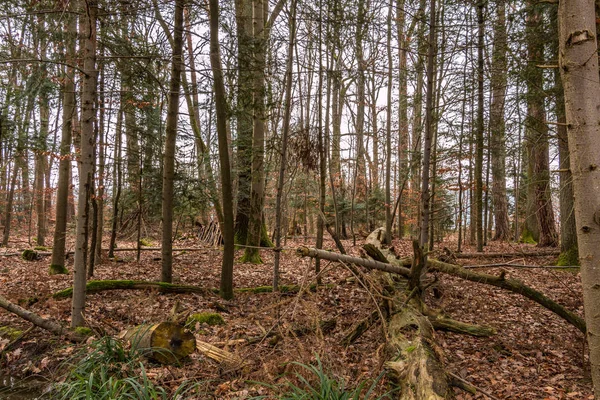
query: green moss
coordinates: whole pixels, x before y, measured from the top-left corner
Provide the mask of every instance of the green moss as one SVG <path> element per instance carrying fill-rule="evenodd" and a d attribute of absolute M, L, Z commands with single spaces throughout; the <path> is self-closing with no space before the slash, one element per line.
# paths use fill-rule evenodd
<path fill-rule="evenodd" d="M 561 253 L 558 257 L 556 264 L 558 266 L 580 266 L 579 260 L 578 247 L 574 247 L 570 249 Z"/>
<path fill-rule="evenodd" d="M 26 260 L 27 261 L 34 261 L 38 258 L 38 254 L 35 250 L 31 249 L 27 249 L 22 252 L 22 259 Z"/>
<path fill-rule="evenodd" d="M 107 288 L 114 289 L 127 289 L 132 287 L 137 281 L 125 280 L 93 280 L 87 282 L 86 289 L 86 293 L 91 293 L 101 291 Z M 64 298 L 68 298 L 72 296 L 73 289 L 71 287 L 60 291 L 53 294 L 53 298 L 59 299 Z"/>
<path fill-rule="evenodd" d="M 262 264 L 263 262 L 259 252 L 258 249 L 253 249 L 247 248 L 243 255 L 238 262 L 243 263 Z"/>
<path fill-rule="evenodd" d="M 226 324 L 223 318 L 219 313 L 204 312 L 206 313 L 199 313 L 193 314 L 189 316 L 186 322 L 186 327 L 192 327 L 196 325 L 196 323 L 201 324 L 205 323 L 210 326 L 222 325 Z"/>
<path fill-rule="evenodd" d="M 43 246 L 36 246 L 35 245 L 34 250 L 41 251 L 49 251 L 50 249 L 49 247 Z"/>
<path fill-rule="evenodd" d="M 522 231 L 521 236 L 519 240 L 520 243 L 533 244 L 537 244 L 533 236 L 533 232 L 529 231 L 525 226 Z"/>
<path fill-rule="evenodd" d="M 38 297 L 35 296 L 24 299 L 19 299 L 18 302 L 19 305 L 28 307 L 38 302 L 39 301 Z"/>
<path fill-rule="evenodd" d="M 152 246 L 152 244 L 151 239 L 147 238 L 141 238 L 139 244 L 140 242 L 140 246 L 143 246 L 148 247 Z"/>
<path fill-rule="evenodd" d="M 92 334 L 92 330 L 88 327 L 77 327 L 73 330 L 79 335 L 84 336 L 91 336 Z"/>
<path fill-rule="evenodd" d="M 22 335 L 23 331 L 7 326 L 0 326 L 0 337 L 2 337 L 6 338 L 10 340 L 14 340 L 18 338 L 18 337 Z"/>
<path fill-rule="evenodd" d="M 51 264 L 49 268 L 49 273 L 50 275 L 67 274 L 69 273 L 68 269 L 63 265 L 53 264 Z"/>

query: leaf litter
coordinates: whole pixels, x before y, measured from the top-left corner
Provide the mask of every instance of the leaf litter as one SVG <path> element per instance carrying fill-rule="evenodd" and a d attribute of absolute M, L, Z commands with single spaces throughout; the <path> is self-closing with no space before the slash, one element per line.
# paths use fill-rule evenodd
<path fill-rule="evenodd" d="M 356 342 L 346 348 L 340 342 L 355 322 L 368 316 L 375 308 L 372 295 L 359 285 L 347 269 L 336 263 L 323 263 L 322 281 L 326 286 L 311 292 L 308 287 L 316 278 L 309 259 L 299 259 L 291 249 L 281 252 L 281 285 L 305 285 L 299 294 L 278 293 L 236 293 L 234 300 L 225 301 L 213 294 L 164 294 L 154 290 L 113 290 L 88 295 L 85 317 L 96 336 L 117 334 L 135 325 L 166 321 L 177 303 L 188 313 L 219 312 L 226 325 L 197 324 L 191 327 L 199 339 L 235 354 L 245 361 L 242 368 L 220 365 L 198 353 L 193 354 L 182 366 L 163 366 L 149 362 L 146 367 L 147 375 L 162 386 L 174 388 L 186 380 L 199 380 L 207 398 L 240 399 L 274 393 L 267 385 L 283 384 L 299 368 L 291 362 L 310 364 L 319 358 L 330 374 L 350 384 L 378 377 L 387 358 L 381 324 L 374 325 Z M 430 306 L 442 308 L 456 320 L 495 327 L 499 333 L 486 339 L 438 331 L 435 338 L 443 349 L 448 370 L 496 397 L 506 399 L 593 399 L 589 363 L 582 333 L 557 316 L 526 298 L 489 286 L 440 275 L 441 296 L 425 296 Z M 72 275 L 47 275 L 49 258 L 29 262 L 13 257 L 0 257 L 0 294 L 45 317 L 69 323 L 71 299 L 54 300 L 51 294 L 72 285 Z M 22 378 L 37 373 L 51 380 L 59 380 L 65 365 L 86 344 L 70 344 L 36 327 L 0 360 L 0 373 Z M 582 316 L 583 312 L 580 278 L 577 270 L 507 269 L 508 277 L 521 280 Z M 174 282 L 208 288 L 219 287 L 221 249 L 205 248 L 199 251 L 179 253 L 174 262 Z M 104 258 L 95 268 L 95 279 L 160 280 L 160 251 L 143 251 L 139 263 L 135 261 L 135 252 L 119 252 L 117 261 Z M 272 251 L 260 251 L 264 265 L 235 263 L 234 282 L 236 288 L 272 285 Z M 0 309 L 0 325 L 25 331 L 30 325 L 13 314 Z M 491 242 L 486 251 L 504 253 L 526 249 L 533 251 L 532 246 Z M 551 256 L 517 260 L 527 264 L 550 265 L 555 261 Z M 393 243 L 398 254 L 411 255 L 411 241 L 403 240 Z M 460 259 L 465 264 L 490 264 L 514 259 Z M 195 239 L 175 241 L 174 247 L 203 247 Z M 485 394 L 472 395 L 455 389 L 456 399 L 486 399 Z M 359 256 L 361 248 L 348 240 L 343 243 L 351 255 Z M 288 240 L 286 249 L 312 244 Z M 481 272 L 498 273 L 503 267 L 483 268 Z M 336 321 L 333 329 L 322 329 L 324 321 Z M 326 241 L 325 248 L 336 251 L 333 241 Z M 383 379 L 380 391 L 385 391 L 388 382 Z M 72 258 L 66 265 L 72 271 Z M 123 248 L 134 244 L 120 243 Z M 243 251 L 237 250 L 236 261 Z"/>

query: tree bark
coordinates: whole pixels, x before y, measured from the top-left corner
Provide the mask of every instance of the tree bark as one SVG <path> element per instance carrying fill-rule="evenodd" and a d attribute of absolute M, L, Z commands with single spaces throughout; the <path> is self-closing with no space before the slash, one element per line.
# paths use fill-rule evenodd
<path fill-rule="evenodd" d="M 265 125 L 266 115 L 265 111 L 266 81 L 265 73 L 266 61 L 267 41 L 265 22 L 264 18 L 266 10 L 265 0 L 253 0 L 253 29 L 254 51 L 252 85 L 253 93 L 253 122 L 251 192 L 249 222 L 247 244 L 255 247 L 246 247 L 242 260 L 246 262 L 262 263 L 259 251 L 256 247 L 261 246 L 261 230 L 263 223 L 263 209 L 265 182 L 264 152 L 265 148 Z"/>
<path fill-rule="evenodd" d="M 79 327 L 84 323 L 83 312 L 85 305 L 86 263 L 87 258 L 89 202 L 94 162 L 94 125 L 96 97 L 96 18 L 98 10 L 97 0 L 85 0 L 82 4 L 83 17 L 80 23 L 80 36 L 82 40 L 83 58 L 83 67 L 84 73 L 82 86 L 81 139 L 81 151 L 78 161 L 80 174 L 78 196 L 76 238 L 74 260 L 74 285 L 71 320 L 71 327 Z"/>
<path fill-rule="evenodd" d="M 229 147 L 227 135 L 227 123 L 228 115 L 222 67 L 218 32 L 219 28 L 219 15 L 218 0 L 209 0 L 210 44 L 210 61 L 214 80 L 215 100 L 219 154 L 221 173 L 221 182 L 224 216 L 223 231 L 224 247 L 221 273 L 220 294 L 223 298 L 229 299 L 233 298 L 233 270 L 235 245 L 234 238 L 233 199 L 231 176 L 231 166 L 229 158 Z"/>
<path fill-rule="evenodd" d="M 494 24 L 494 42 L 493 46 L 491 80 L 492 102 L 490 108 L 490 113 L 492 180 L 492 197 L 494 213 L 495 232 L 493 240 L 507 241 L 511 235 L 508 216 L 508 203 L 506 193 L 506 161 L 505 138 L 505 123 L 504 115 L 507 80 L 507 44 L 505 0 L 498 0 L 496 7 L 496 20 Z"/>
<path fill-rule="evenodd" d="M 172 267 L 173 203 L 176 143 L 179 112 L 179 98 L 181 82 L 183 38 L 183 18 L 184 0 L 177 0 L 175 4 L 174 26 L 171 75 L 167 114 L 165 146 L 163 161 L 162 215 L 162 258 L 161 281 L 172 283 Z"/>
<path fill-rule="evenodd" d="M 579 252 L 580 256 L 585 315 L 587 324 L 587 335 L 595 397 L 600 398 L 600 319 L 596 311 L 600 306 L 600 270 L 597 265 L 600 258 L 600 228 L 600 170 L 597 165 L 600 158 L 600 147 L 597 142 L 600 135 L 600 85 L 598 69 L 597 47 L 594 2 L 581 0 L 568 0 L 559 2 L 559 65 L 564 88 L 565 104 L 571 167 L 575 197 L 575 214 Z"/>
<path fill-rule="evenodd" d="M 548 128 L 545 122 L 546 118 L 545 105 L 545 95 L 542 89 L 544 83 L 543 70 L 536 65 L 544 59 L 544 36 L 542 15 L 538 5 L 531 0 L 527 1 L 528 14 L 526 28 L 527 49 L 528 53 L 527 80 L 527 93 L 528 113 L 526 121 L 527 132 L 526 132 L 528 156 L 528 215 L 534 214 L 539 235 L 538 247 L 550 246 L 554 247 L 558 245 L 558 241 L 550 192 L 549 159 L 549 149 Z"/>

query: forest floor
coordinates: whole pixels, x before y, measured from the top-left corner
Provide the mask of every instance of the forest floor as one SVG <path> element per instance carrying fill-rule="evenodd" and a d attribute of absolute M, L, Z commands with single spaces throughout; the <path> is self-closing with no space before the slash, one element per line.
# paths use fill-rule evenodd
<path fill-rule="evenodd" d="M 351 272 L 338 264 L 323 262 L 322 279 L 328 286 L 298 294 L 238 293 L 232 301 L 224 301 L 213 294 L 163 294 L 153 290 L 117 290 L 87 295 L 86 319 L 95 331 L 116 336 L 123 330 L 140 324 L 166 321 L 176 301 L 193 313 L 220 310 L 226 324 L 218 326 L 195 326 L 197 338 L 240 356 L 247 363 L 243 369 L 229 370 L 197 353 L 181 367 L 146 364 L 147 375 L 165 387 L 175 387 L 185 380 L 199 380 L 205 394 L 202 398 L 239 399 L 273 392 L 258 382 L 281 386 L 298 367 L 290 362 L 313 363 L 319 357 L 328 373 L 352 385 L 379 376 L 385 359 L 381 324 L 375 325 L 354 344 L 346 348 L 339 343 L 354 322 L 367 316 L 375 309 L 369 293 L 353 280 Z M 499 399 L 593 399 L 588 362 L 582 334 L 557 316 L 524 297 L 496 288 L 440 275 L 439 288 L 443 296 L 437 299 L 429 294 L 426 300 L 430 305 L 444 308 L 454 319 L 495 327 L 499 333 L 489 338 L 478 338 L 443 332 L 436 333 L 437 341 L 444 350 L 447 369 Z M 71 299 L 55 300 L 50 295 L 71 285 L 72 275 L 48 275 L 49 256 L 30 263 L 16 257 L 2 257 L 0 252 L 0 295 L 41 315 L 67 323 L 70 316 Z M 63 341 L 36 327 L 26 335 L 17 347 L 5 353 L 0 365 L 0 375 L 18 377 L 36 375 L 52 381 L 59 379 L 65 368 L 86 345 Z M 578 314 L 583 315 L 579 270 L 507 269 L 509 277 L 524 281 Z M 199 251 L 177 254 L 174 263 L 174 282 L 210 288 L 218 287 L 221 263 L 220 249 L 206 248 Z M 133 252 L 116 253 L 118 260 L 103 259 L 96 267 L 94 279 L 160 280 L 160 252 L 144 251 L 138 263 Z M 234 281 L 236 288 L 272 285 L 273 251 L 262 251 L 263 265 L 235 264 Z M 303 285 L 314 284 L 315 278 L 309 259 L 299 259 L 291 249 L 282 252 L 281 283 Z M 537 257 L 528 259 L 460 259 L 465 264 L 486 264 L 502 261 L 511 261 L 521 264 L 553 265 L 554 257 Z M 26 331 L 31 325 L 0 308 L 0 325 Z M 533 246 L 491 242 L 486 252 L 536 251 Z M 410 241 L 395 242 L 396 252 L 403 256 L 411 255 Z M 316 328 L 322 320 L 336 320 L 335 329 L 325 333 Z M 484 394 L 472 395 L 455 388 L 457 399 L 486 399 Z M 176 241 L 174 247 L 203 247 L 195 239 Z M 351 241 L 343 241 L 350 254 L 360 255 L 360 242 L 354 248 Z M 260 338 L 273 330 L 279 335 L 249 344 L 245 339 Z M 285 247 L 290 249 L 305 244 L 300 239 L 287 241 Z M 289 333 L 299 328 L 314 332 L 298 336 Z M 26 243 L 15 243 L 12 250 L 27 248 Z M 477 271 L 497 273 L 500 268 L 485 268 Z M 9 341 L 0 337 L 0 352 Z M 325 248 L 335 250 L 334 242 L 327 242 Z M 455 243 L 443 243 L 450 248 L 455 248 Z M 72 257 L 66 265 L 72 270 Z M 133 244 L 119 243 L 122 248 Z M 467 246 L 463 251 L 474 251 Z"/>

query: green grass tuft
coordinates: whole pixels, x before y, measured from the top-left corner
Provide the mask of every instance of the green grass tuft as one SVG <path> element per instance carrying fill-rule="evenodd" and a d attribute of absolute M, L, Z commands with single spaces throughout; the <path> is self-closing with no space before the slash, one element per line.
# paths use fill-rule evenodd
<path fill-rule="evenodd" d="M 316 360 L 316 365 L 308 365 L 294 362 L 292 364 L 300 367 L 300 372 L 296 372 L 293 380 L 299 382 L 297 384 L 289 380 L 279 387 L 268 386 L 279 391 L 281 393 L 277 398 L 281 400 L 368 400 L 391 399 L 391 391 L 379 396 L 374 392 L 384 374 L 380 374 L 369 386 L 369 381 L 362 381 L 352 388 L 342 379 L 331 376 L 325 371 L 321 361 L 318 356 Z M 264 396 L 254 398 L 254 399 L 267 398 Z"/>
<path fill-rule="evenodd" d="M 195 382 L 187 382 L 183 384 L 170 396 L 167 390 L 154 382 L 148 377 L 143 361 L 142 354 L 133 348 L 125 347 L 123 343 L 111 337 L 106 337 L 95 341 L 91 344 L 89 353 L 79 355 L 77 361 L 67 366 L 69 370 L 62 382 L 52 386 L 49 398 L 65 400 L 69 399 L 108 399 L 112 400 L 133 399 L 148 400 L 174 398 L 182 399 L 203 398 L 198 391 L 199 384 Z"/>

